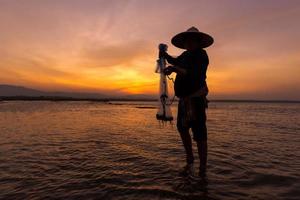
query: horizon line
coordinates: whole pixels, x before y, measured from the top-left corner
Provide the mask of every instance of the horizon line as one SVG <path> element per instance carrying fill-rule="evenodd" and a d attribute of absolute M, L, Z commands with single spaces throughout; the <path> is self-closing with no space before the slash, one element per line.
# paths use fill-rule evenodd
<path fill-rule="evenodd" d="M 158 98 L 143 98 L 117 97 L 97 98 L 80 98 L 72 97 L 64 96 L 66 97 L 56 96 L 31 96 L 19 95 L 17 96 L 0 96 L 0 101 L 98 101 L 102 102 L 117 101 L 158 101 Z M 300 100 L 294 100 L 274 99 L 263 100 L 259 99 L 219 99 L 215 98 L 217 99 L 209 99 L 210 102 L 250 102 L 257 103 L 261 102 L 262 103 L 266 102 L 283 103 L 300 103 Z M 178 101 L 178 98 L 176 98 L 175 101 Z"/>

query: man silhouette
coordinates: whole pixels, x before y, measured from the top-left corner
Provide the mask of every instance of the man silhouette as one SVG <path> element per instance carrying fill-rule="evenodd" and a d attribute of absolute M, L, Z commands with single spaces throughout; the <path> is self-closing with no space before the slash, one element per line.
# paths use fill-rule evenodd
<path fill-rule="evenodd" d="M 200 32 L 196 27 L 191 27 L 186 31 L 178 34 L 173 37 L 171 41 L 174 46 L 186 50 L 181 55 L 176 58 L 169 55 L 166 51 L 161 51 L 160 55 L 164 57 L 172 66 L 167 67 L 164 72 L 167 76 L 173 72 L 176 73 L 175 85 L 174 86 L 175 94 L 179 99 L 177 121 L 177 128 L 180 134 L 186 154 L 186 160 L 187 164 L 185 168 L 186 172 L 193 176 L 194 174 L 194 158 L 192 148 L 192 141 L 188 130 L 192 128 L 193 138 L 197 143 L 199 157 L 200 161 L 199 172 L 199 176 L 205 176 L 206 172 L 207 154 L 207 139 L 206 116 L 207 101 L 206 97 L 208 93 L 208 90 L 206 82 L 206 73 L 209 61 L 206 51 L 203 49 L 213 44 L 213 38 L 207 34 Z"/>

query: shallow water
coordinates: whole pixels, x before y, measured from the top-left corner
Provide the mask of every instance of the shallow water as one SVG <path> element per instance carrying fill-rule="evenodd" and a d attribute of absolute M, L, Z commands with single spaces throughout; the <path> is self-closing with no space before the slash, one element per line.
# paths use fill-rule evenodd
<path fill-rule="evenodd" d="M 48 198 L 63 199 L 217 199 L 300 199 L 300 104 L 284 103 L 211 103 L 207 113 L 208 117 L 209 158 L 207 179 L 198 181 L 192 180 L 179 174 L 185 163 L 184 153 L 179 136 L 174 125 L 160 125 L 155 118 L 156 109 L 141 109 L 136 107 L 153 106 L 154 102 L 122 102 L 116 105 L 92 102 L 0 102 L 0 199 L 43 199 Z M 176 106 L 173 106 L 173 112 L 176 113 Z"/>

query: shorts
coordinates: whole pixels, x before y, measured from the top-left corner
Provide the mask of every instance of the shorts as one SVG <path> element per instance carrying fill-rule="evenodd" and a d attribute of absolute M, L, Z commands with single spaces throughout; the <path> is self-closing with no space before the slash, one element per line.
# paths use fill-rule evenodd
<path fill-rule="evenodd" d="M 186 104 L 183 99 L 180 99 L 178 105 L 177 126 L 177 128 L 180 133 L 184 133 L 188 132 L 190 128 L 192 129 L 193 137 L 194 141 L 206 141 L 207 139 L 206 115 L 207 101 L 206 97 L 194 97 L 190 99 L 190 106 L 186 106 Z M 193 117 L 187 117 L 187 110 L 189 109 L 193 112 Z"/>

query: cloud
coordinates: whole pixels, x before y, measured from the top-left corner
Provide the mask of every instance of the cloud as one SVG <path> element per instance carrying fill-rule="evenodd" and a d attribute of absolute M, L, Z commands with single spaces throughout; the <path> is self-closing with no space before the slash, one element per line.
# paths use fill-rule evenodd
<path fill-rule="evenodd" d="M 86 46 L 82 51 L 81 57 L 82 61 L 80 61 L 79 66 L 88 67 L 112 67 L 118 65 L 126 64 L 128 65 L 137 59 L 140 59 L 147 54 L 152 51 L 150 44 L 145 41 L 134 41 L 126 43 L 109 45 L 101 44 L 97 44 Z"/>
<path fill-rule="evenodd" d="M 298 23 L 300 13 L 299 1 L 295 0 L 283 1 L 277 0 L 261 1 L 255 0 L 251 1 L 229 0 L 225 2 L 205 0 L 172 1 L 162 0 L 132 0 L 128 1 L 120 0 L 109 1 L 103 0 L 26 0 L 26 3 L 19 0 L 1 0 L 0 5 L 0 62 L 1 82 L 29 84 L 39 87 L 56 88 L 69 88 L 86 90 L 93 89 L 125 90 L 139 92 L 151 92 L 156 91 L 157 76 L 153 73 L 157 51 L 157 43 L 164 42 L 169 44 L 172 36 L 192 26 L 197 26 L 200 30 L 212 34 L 215 38 L 215 44 L 207 50 L 211 61 L 208 72 L 208 81 L 217 95 L 225 92 L 231 95 L 257 94 L 259 89 L 274 91 L 281 90 L 275 94 L 283 94 L 287 91 L 291 92 L 299 84 L 298 69 L 300 62 L 298 58 L 300 29 Z M 177 56 L 182 51 L 170 45 L 169 52 Z"/>

